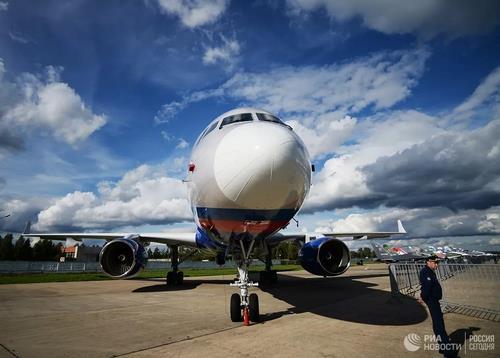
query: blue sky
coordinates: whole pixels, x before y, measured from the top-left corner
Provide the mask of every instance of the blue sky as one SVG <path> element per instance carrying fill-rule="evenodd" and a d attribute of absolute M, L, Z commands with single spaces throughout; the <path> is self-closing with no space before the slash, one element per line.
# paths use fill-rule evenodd
<path fill-rule="evenodd" d="M 27 219 L 33 220 L 35 229 L 46 231 L 61 230 L 192 230 L 185 187 L 182 183 L 192 144 L 211 119 L 232 108 L 245 105 L 261 107 L 282 116 L 304 140 L 317 167 L 311 192 L 298 218 L 303 230 L 394 230 L 397 217 L 403 219 L 411 237 L 424 236 L 466 245 L 465 236 L 479 248 L 500 249 L 500 47 L 500 5 L 495 1 L 423 1 L 413 4 L 394 0 L 357 2 L 312 0 L 264 1 L 182 1 L 160 0 L 130 1 L 0 1 L 0 209 L 12 215 L 0 222 L 2 230 L 20 230 Z"/>

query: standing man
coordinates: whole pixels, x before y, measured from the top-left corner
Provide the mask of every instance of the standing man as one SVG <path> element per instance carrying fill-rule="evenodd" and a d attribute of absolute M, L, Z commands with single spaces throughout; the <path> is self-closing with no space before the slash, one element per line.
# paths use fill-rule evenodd
<path fill-rule="evenodd" d="M 421 271 L 419 276 L 421 287 L 421 293 L 419 302 L 425 302 L 429 310 L 432 320 L 434 334 L 437 338 L 440 344 L 439 352 L 443 354 L 447 357 L 457 356 L 453 352 L 441 348 L 449 344 L 449 338 L 445 328 L 444 320 L 439 301 L 442 299 L 442 288 L 437 278 L 435 271 L 438 266 L 438 258 L 434 255 L 426 258 L 426 266 Z"/>

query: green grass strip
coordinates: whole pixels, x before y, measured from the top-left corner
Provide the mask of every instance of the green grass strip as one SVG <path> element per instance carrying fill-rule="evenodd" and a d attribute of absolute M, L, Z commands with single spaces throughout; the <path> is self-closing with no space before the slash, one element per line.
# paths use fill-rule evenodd
<path fill-rule="evenodd" d="M 113 279 L 102 273 L 25 273 L 21 274 L 0 274 L 0 284 L 13 284 L 36 283 L 63 282 L 96 281 Z M 236 275 L 236 268 L 193 269 L 181 269 L 186 277 L 216 276 L 229 275 Z M 168 270 L 147 270 L 142 272 L 136 277 L 137 279 L 152 278 L 165 278 L 166 274 Z M 303 269 L 298 265 L 275 265 L 272 269 L 279 271 L 293 271 Z M 250 268 L 250 272 L 264 271 L 264 266 L 256 266 Z"/>

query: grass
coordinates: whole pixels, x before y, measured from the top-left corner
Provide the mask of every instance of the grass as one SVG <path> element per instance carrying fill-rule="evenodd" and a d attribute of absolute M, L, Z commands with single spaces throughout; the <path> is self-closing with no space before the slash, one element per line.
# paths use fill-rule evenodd
<path fill-rule="evenodd" d="M 61 282 L 96 281 L 113 279 L 102 273 L 24 273 L 22 274 L 4 274 L 0 275 L 0 284 L 13 284 L 36 283 Z M 184 273 L 184 277 L 194 277 L 209 276 L 236 275 L 236 268 L 216 268 L 212 269 L 181 269 Z M 147 270 L 140 273 L 136 278 L 140 279 L 149 278 L 165 278 L 167 270 Z M 272 269 L 279 271 L 293 271 L 303 269 L 298 265 L 275 265 Z M 256 266 L 250 268 L 250 272 L 256 272 L 264 270 L 264 266 Z"/>

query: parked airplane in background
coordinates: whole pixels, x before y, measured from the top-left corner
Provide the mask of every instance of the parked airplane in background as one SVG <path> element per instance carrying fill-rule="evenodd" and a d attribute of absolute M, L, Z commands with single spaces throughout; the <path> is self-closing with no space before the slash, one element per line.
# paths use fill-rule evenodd
<path fill-rule="evenodd" d="M 259 284 L 249 281 L 248 270 L 252 257 L 265 258 L 266 270 L 261 273 L 260 281 L 274 282 L 278 278 L 271 266 L 271 249 L 284 240 L 297 240 L 303 242 L 299 255 L 299 260 L 304 269 L 313 274 L 326 277 L 344 273 L 350 265 L 349 247 L 337 237 L 346 237 L 371 239 L 406 233 L 400 221 L 398 232 L 361 232 L 327 233 L 316 238 L 305 234 L 291 235 L 279 233 L 294 217 L 302 205 L 310 189 L 312 168 L 308 152 L 303 142 L 291 128 L 274 115 L 266 111 L 252 108 L 239 108 L 225 113 L 213 120 L 201 134 L 194 145 L 186 181 L 188 185 L 190 201 L 196 224 L 196 232 L 192 234 L 184 233 L 89 233 L 27 234 L 23 236 L 60 240 L 71 238 L 75 240 L 90 239 L 104 239 L 108 241 L 100 253 L 100 263 L 104 272 L 115 278 L 125 278 L 134 276 L 146 266 L 147 256 L 145 246 L 151 242 L 167 244 L 172 252 L 172 270 L 167 275 L 167 284 L 174 285 L 183 283 L 183 274 L 179 269 L 178 246 L 183 245 L 217 251 L 217 262 L 222 265 L 230 254 L 237 264 L 239 279 L 231 285 L 239 287 L 241 294 L 232 294 L 230 302 L 230 313 L 232 321 L 241 321 L 242 317 L 259 322 L 259 309 L 258 298 L 255 293 L 249 294 L 249 288 Z"/>

